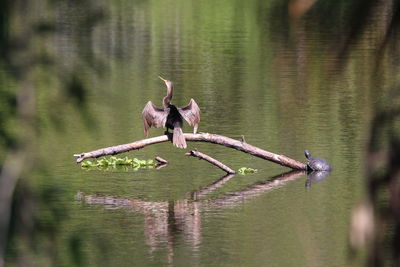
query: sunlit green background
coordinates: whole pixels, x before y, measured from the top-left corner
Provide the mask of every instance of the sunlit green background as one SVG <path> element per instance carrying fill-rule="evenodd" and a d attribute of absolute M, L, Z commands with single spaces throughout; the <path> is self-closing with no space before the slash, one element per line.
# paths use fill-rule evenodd
<path fill-rule="evenodd" d="M 371 120 L 380 108 L 393 106 L 391 92 L 397 88 L 399 49 L 396 43 L 398 10 L 397 1 L 304 1 L 237 1 L 233 0 L 169 1 L 50 1 L 5 1 L 1 8 L 0 115 L 0 159 L 6 167 L 8 156 L 17 163 L 12 168 L 21 172 L 16 178 L 9 228 L 0 230 L 8 232 L 4 256 L 6 265 L 67 266 L 328 266 L 364 265 L 364 259 L 351 257 L 348 240 L 351 210 L 365 195 L 366 148 L 370 136 Z M 193 97 L 202 109 L 199 131 L 220 134 L 239 140 L 243 134 L 247 143 L 305 162 L 304 149 L 327 160 L 335 170 L 322 181 L 308 180 L 305 173 L 284 175 L 289 169 L 225 147 L 204 143 L 188 143 L 188 149 L 196 148 L 236 170 L 243 166 L 258 169 L 256 174 L 235 176 L 208 194 L 194 199 L 193 194 L 223 177 L 223 172 L 209 164 L 184 155 L 186 151 L 177 149 L 169 143 L 158 144 L 121 155 L 146 159 L 162 156 L 171 163 L 162 169 L 143 169 L 85 170 L 75 163 L 74 154 L 143 139 L 141 111 L 149 99 L 159 107 L 166 88 L 157 75 L 173 81 L 175 85 L 174 105 L 185 106 Z M 151 136 L 162 135 L 163 129 L 150 129 Z M 187 124 L 184 131 L 192 131 Z"/>

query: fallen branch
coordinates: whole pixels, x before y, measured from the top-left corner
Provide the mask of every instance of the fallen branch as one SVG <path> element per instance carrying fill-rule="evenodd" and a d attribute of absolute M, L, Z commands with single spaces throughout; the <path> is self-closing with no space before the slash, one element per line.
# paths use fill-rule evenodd
<path fill-rule="evenodd" d="M 191 150 L 190 152 L 185 154 L 187 156 L 191 156 L 196 157 L 200 159 L 202 159 L 216 166 L 229 174 L 234 174 L 237 172 L 233 170 L 219 161 L 205 154 L 195 150 Z"/>
<path fill-rule="evenodd" d="M 166 160 L 158 156 L 154 159 L 161 164 L 167 164 L 170 163 Z"/>
<path fill-rule="evenodd" d="M 184 135 L 186 141 L 203 142 L 207 142 L 221 145 L 235 149 L 252 155 L 293 169 L 306 170 L 306 164 L 303 163 L 290 158 L 284 155 L 275 154 L 251 145 L 243 141 L 236 140 L 231 138 L 215 134 L 205 133 L 192 134 L 186 133 Z M 88 158 L 95 158 L 108 155 L 113 155 L 142 148 L 149 145 L 165 142 L 170 139 L 167 135 L 140 140 L 132 143 L 105 148 L 89 152 L 74 155 L 77 159 L 77 164 Z"/>

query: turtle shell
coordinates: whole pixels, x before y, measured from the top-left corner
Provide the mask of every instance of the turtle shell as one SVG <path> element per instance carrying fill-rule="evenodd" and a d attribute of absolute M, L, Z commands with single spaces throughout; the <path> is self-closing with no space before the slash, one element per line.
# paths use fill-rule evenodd
<path fill-rule="evenodd" d="M 310 170 L 317 171 L 329 171 L 331 170 L 331 166 L 323 159 L 319 158 L 309 158 L 307 162 L 307 165 Z"/>
<path fill-rule="evenodd" d="M 305 150 L 304 153 L 307 159 L 307 169 L 313 171 L 331 171 L 332 169 L 330 165 L 323 159 L 319 158 L 315 158 L 311 157 L 311 153 L 307 150 Z"/>

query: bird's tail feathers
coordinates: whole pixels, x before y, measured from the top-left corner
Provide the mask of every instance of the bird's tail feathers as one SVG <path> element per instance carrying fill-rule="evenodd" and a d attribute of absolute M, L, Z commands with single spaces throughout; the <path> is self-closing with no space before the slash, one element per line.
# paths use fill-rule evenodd
<path fill-rule="evenodd" d="M 173 136 L 173 140 L 172 140 L 174 145 L 179 148 L 186 148 L 187 146 L 185 138 L 183 134 L 182 128 L 178 127 L 174 127 Z"/>

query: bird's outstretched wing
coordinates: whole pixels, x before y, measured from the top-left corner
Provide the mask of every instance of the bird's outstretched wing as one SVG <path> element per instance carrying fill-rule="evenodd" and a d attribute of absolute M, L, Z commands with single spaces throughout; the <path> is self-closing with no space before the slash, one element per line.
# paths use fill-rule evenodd
<path fill-rule="evenodd" d="M 165 125 L 168 114 L 168 111 L 161 109 L 157 107 L 150 101 L 149 101 L 144 108 L 142 112 L 143 119 L 144 123 L 144 135 L 147 137 L 149 133 L 149 129 L 150 127 L 154 127 L 159 128 L 157 127 L 162 127 Z"/>
<path fill-rule="evenodd" d="M 198 125 L 200 121 L 200 109 L 194 99 L 191 99 L 188 105 L 184 107 L 180 108 L 178 108 L 179 111 L 182 116 L 189 124 L 190 125 L 194 127 L 194 129 L 193 133 L 196 133 L 197 131 Z"/>

